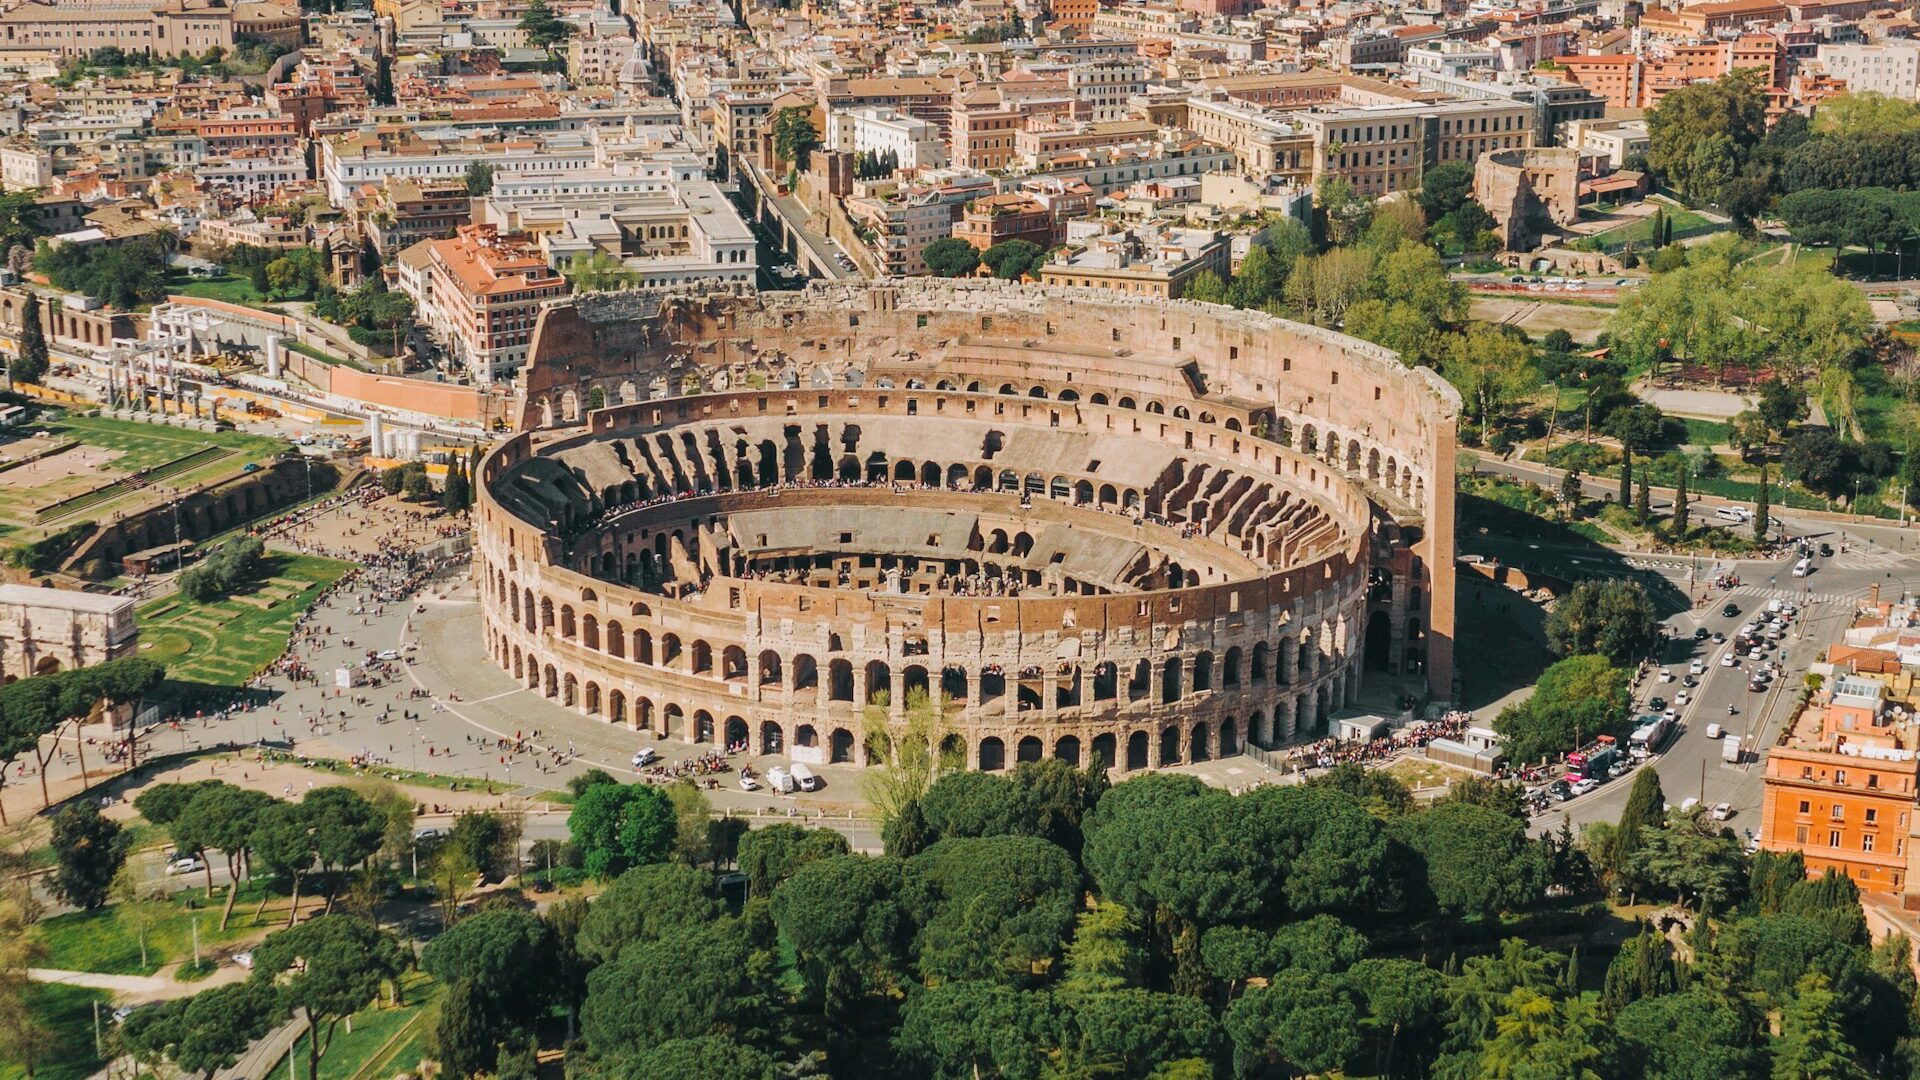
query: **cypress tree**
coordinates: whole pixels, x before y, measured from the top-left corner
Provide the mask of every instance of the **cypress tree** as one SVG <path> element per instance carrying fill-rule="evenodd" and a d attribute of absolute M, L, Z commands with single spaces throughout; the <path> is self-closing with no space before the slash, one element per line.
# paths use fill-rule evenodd
<path fill-rule="evenodd" d="M 11 366 L 10 372 L 13 382 L 37 383 L 46 376 L 49 365 L 49 349 L 42 325 L 38 295 L 30 295 L 23 312 L 20 340 L 20 353 Z"/>
<path fill-rule="evenodd" d="M 1639 523 L 1644 526 L 1649 520 L 1651 515 L 1649 471 L 1644 464 L 1640 472 L 1636 503 L 1636 516 Z"/>
<path fill-rule="evenodd" d="M 1642 829 L 1660 823 L 1664 814 L 1665 798 L 1659 776 L 1654 769 L 1642 768 L 1636 772 L 1633 784 L 1606 857 L 1609 868 L 1618 874 L 1628 857 L 1643 844 Z"/>
<path fill-rule="evenodd" d="M 1664 938 L 1649 929 L 1627 942 L 1609 966 L 1605 976 L 1602 998 L 1602 1009 L 1609 1015 L 1614 1015 L 1634 1001 L 1676 992 L 1678 981 L 1671 948 Z"/>
<path fill-rule="evenodd" d="M 1632 452 L 1630 447 L 1622 442 L 1622 462 L 1619 486 L 1618 500 L 1621 507 L 1625 507 L 1630 503 L 1631 496 Z"/>
<path fill-rule="evenodd" d="M 1756 540 L 1764 541 L 1768 535 L 1770 512 L 1770 496 L 1767 465 L 1763 458 L 1760 468 L 1759 490 L 1753 522 L 1753 535 Z"/>
<path fill-rule="evenodd" d="M 1684 538 L 1688 532 L 1690 521 L 1690 513 L 1688 487 L 1688 467 L 1683 463 L 1677 480 L 1675 506 L 1672 523 L 1672 533 L 1677 538 Z"/>

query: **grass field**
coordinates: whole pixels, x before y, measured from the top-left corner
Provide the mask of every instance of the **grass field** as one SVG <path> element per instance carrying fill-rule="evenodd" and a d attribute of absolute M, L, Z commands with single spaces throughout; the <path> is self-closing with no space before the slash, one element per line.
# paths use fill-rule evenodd
<path fill-rule="evenodd" d="M 184 274 L 169 274 L 165 286 L 173 294 L 210 299 L 259 308 L 273 308 L 271 299 L 255 291 L 247 278 L 231 275 L 203 279 Z"/>
<path fill-rule="evenodd" d="M 218 926 L 225 895 L 219 888 L 210 902 L 205 895 L 203 875 L 195 875 L 172 882 L 202 887 L 181 889 L 166 902 L 164 911 L 146 931 L 146 964 L 142 964 L 138 930 L 124 919 L 119 904 L 88 912 L 75 912 L 42 920 L 36 929 L 49 949 L 43 965 L 49 969 L 117 974 L 148 975 L 173 962 L 192 962 L 196 920 L 202 959 L 215 959 L 231 949 L 234 943 L 254 938 L 285 923 L 286 897 L 270 902 L 257 927 L 251 915 L 268 888 L 264 882 L 244 882 L 229 928 L 223 933 Z"/>
<path fill-rule="evenodd" d="M 337 1030 L 320 1063 L 319 1080 L 372 1080 L 412 1072 L 422 1058 L 425 1022 L 441 992 L 439 984 L 421 972 L 405 977 L 404 990 L 407 1004 L 397 1008 L 378 1006 L 353 1014 L 351 1033 L 344 1022 Z M 308 1041 L 304 1035 L 290 1051 L 304 1080 Z M 266 1070 L 268 1076 L 284 1075 L 286 1068 L 284 1057 L 278 1068 Z"/>
<path fill-rule="evenodd" d="M 1596 235 L 1590 238 L 1610 250 L 1630 244 L 1638 248 L 1659 246 L 1652 243 L 1652 215 Z M 1676 240 L 1685 235 L 1691 235 L 1700 230 L 1711 227 L 1713 223 L 1703 216 L 1686 209 L 1668 206 L 1664 208 L 1672 224 L 1672 230 Z"/>
<path fill-rule="evenodd" d="M 227 453 L 207 455 L 207 461 L 167 477 L 169 486 L 189 486 L 252 464 L 267 463 L 288 447 L 282 440 L 230 432 L 208 433 L 158 425 L 96 417 L 68 415 L 32 425 L 36 429 L 114 455 L 104 466 L 55 468 L 53 477 L 38 483 L 25 480 L 21 470 L 0 474 L 0 516 L 21 523 L 33 523 L 36 509 L 90 491 L 109 482 L 115 474 L 124 475 L 152 469 L 213 447 Z M 86 508 L 86 515 L 105 515 L 126 502 L 153 496 L 131 488 Z M 23 527 L 6 539 L 23 542 L 38 539 L 47 530 Z M 63 459 L 56 457 L 47 460 L 57 464 Z"/>
<path fill-rule="evenodd" d="M 35 1041 L 37 1052 L 32 1075 L 38 1080 L 81 1080 L 96 1073 L 105 1063 L 95 1051 L 94 1034 L 95 1002 L 99 1004 L 103 1031 L 111 1010 L 110 995 L 103 991 L 56 984 L 30 983 L 26 992 L 26 1008 L 46 1029 L 48 1037 Z M 23 1062 L 0 1059 L 0 1080 L 14 1080 L 28 1075 Z"/>
<path fill-rule="evenodd" d="M 276 553 L 269 556 L 265 572 L 250 591 L 209 605 L 192 604 L 176 596 L 153 601 L 137 609 L 142 631 L 142 655 L 166 664 L 171 681 L 235 687 L 283 654 L 295 619 L 316 601 L 320 593 L 352 568 L 348 563 L 317 557 Z"/>

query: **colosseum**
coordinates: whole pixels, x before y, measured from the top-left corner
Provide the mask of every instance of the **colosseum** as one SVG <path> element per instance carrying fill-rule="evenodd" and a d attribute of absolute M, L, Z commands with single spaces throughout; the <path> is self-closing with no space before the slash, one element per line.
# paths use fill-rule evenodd
<path fill-rule="evenodd" d="M 1225 307 L 988 282 L 893 281 L 812 286 L 800 293 L 595 294 L 549 305 L 534 331 L 519 432 L 489 453 L 480 470 L 475 552 L 488 656 L 527 688 L 606 723 L 812 763 L 868 763 L 901 725 L 932 715 L 948 752 L 985 771 L 1049 756 L 1129 771 L 1277 747 L 1324 732 L 1336 710 L 1369 701 L 1448 698 L 1452 680 L 1454 391 L 1430 371 L 1406 368 L 1393 353 L 1332 332 Z"/>

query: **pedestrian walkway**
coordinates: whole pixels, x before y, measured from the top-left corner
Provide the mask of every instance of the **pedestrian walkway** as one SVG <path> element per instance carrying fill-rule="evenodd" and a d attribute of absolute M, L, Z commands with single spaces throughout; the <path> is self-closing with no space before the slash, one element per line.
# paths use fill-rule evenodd
<path fill-rule="evenodd" d="M 1777 599 L 1794 602 L 1833 603 L 1850 602 L 1857 597 L 1853 594 L 1807 591 L 1800 589 L 1772 587 L 1753 585 L 1742 585 L 1730 591 L 1729 595 L 1749 597 L 1765 600 Z"/>

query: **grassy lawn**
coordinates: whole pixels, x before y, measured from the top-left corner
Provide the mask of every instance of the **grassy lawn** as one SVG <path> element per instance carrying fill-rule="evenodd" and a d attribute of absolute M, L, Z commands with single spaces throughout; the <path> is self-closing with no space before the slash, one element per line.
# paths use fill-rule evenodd
<path fill-rule="evenodd" d="M 1693 418 L 1681 418 L 1686 428 L 1686 443 L 1693 446 L 1708 447 L 1727 444 L 1731 436 L 1731 425 L 1727 423 Z"/>
<path fill-rule="evenodd" d="M 46 1029 L 48 1037 L 35 1041 L 38 1052 L 32 1075 L 38 1080 L 82 1080 L 98 1071 L 106 1062 L 95 1053 L 94 1032 L 94 1005 L 99 1004 L 103 1032 L 111 1010 L 109 994 L 104 991 L 54 984 L 31 983 L 26 992 L 26 1007 Z M 27 1075 L 24 1063 L 0 1059 L 0 1080 L 16 1080 Z"/>
<path fill-rule="evenodd" d="M 351 564 L 325 558 L 274 553 L 268 558 L 266 569 L 250 591 L 209 605 L 193 604 L 177 596 L 152 601 L 137 610 L 142 630 L 142 654 L 166 664 L 171 681 L 236 686 L 284 653 L 295 618 L 314 603 L 323 589 L 351 570 Z"/>
<path fill-rule="evenodd" d="M 174 273 L 167 276 L 166 287 L 170 292 L 179 295 L 211 299 L 253 307 L 271 309 L 272 300 L 254 290 L 248 278 L 231 275 L 209 278 L 196 278 L 186 274 Z"/>
<path fill-rule="evenodd" d="M 1610 250 L 1631 244 L 1637 248 L 1658 247 L 1652 236 L 1652 215 L 1645 217 L 1589 238 Z M 1672 221 L 1672 231 L 1676 240 L 1713 227 L 1714 223 L 1702 215 L 1683 208 L 1663 205 L 1667 218 Z"/>
<path fill-rule="evenodd" d="M 407 976 L 404 989 L 407 1004 L 397 1008 L 379 1005 L 352 1015 L 352 1031 L 348 1033 L 345 1021 L 340 1025 L 320 1062 L 320 1080 L 363 1080 L 370 1077 L 387 1077 L 414 1070 L 423 1055 L 424 1021 L 441 992 L 440 986 L 422 972 Z M 290 1051 L 304 1080 L 309 1037 L 303 1036 Z M 285 1070 L 284 1058 L 277 1069 L 268 1069 L 267 1076 L 280 1076 Z"/>
<path fill-rule="evenodd" d="M 154 497 L 129 480 L 130 474 L 172 466 L 162 474 L 170 485 L 189 486 L 214 476 L 237 471 L 249 463 L 266 464 L 288 448 L 278 439 L 228 432 L 209 433 L 144 423 L 70 414 L 35 423 L 33 427 L 76 446 L 45 459 L 39 475 L 29 480 L 24 472 L 0 474 L 0 516 L 22 523 L 35 523 L 37 512 L 72 499 L 71 510 L 51 511 L 56 517 L 48 528 L 20 528 L 6 539 L 11 542 L 28 542 L 82 515 L 107 515 L 126 500 L 150 500 Z"/>
<path fill-rule="evenodd" d="M 285 898 L 278 898 L 279 919 L 272 918 L 277 906 L 271 900 L 257 927 L 251 916 L 266 888 L 265 883 L 245 882 L 229 928 L 223 933 L 219 927 L 224 891 L 217 889 L 213 901 L 205 898 L 204 877 L 196 874 L 192 879 L 176 879 L 180 884 L 199 883 L 199 887 L 187 888 L 172 895 L 164 913 L 147 932 L 147 962 L 142 965 L 138 932 L 122 919 L 118 904 L 89 912 L 75 912 L 42 920 L 36 928 L 49 949 L 43 965 L 51 969 L 118 974 L 149 975 L 171 962 L 192 962 L 196 919 L 202 957 L 209 960 L 232 949 L 235 944 L 258 937 L 284 923 Z"/>

